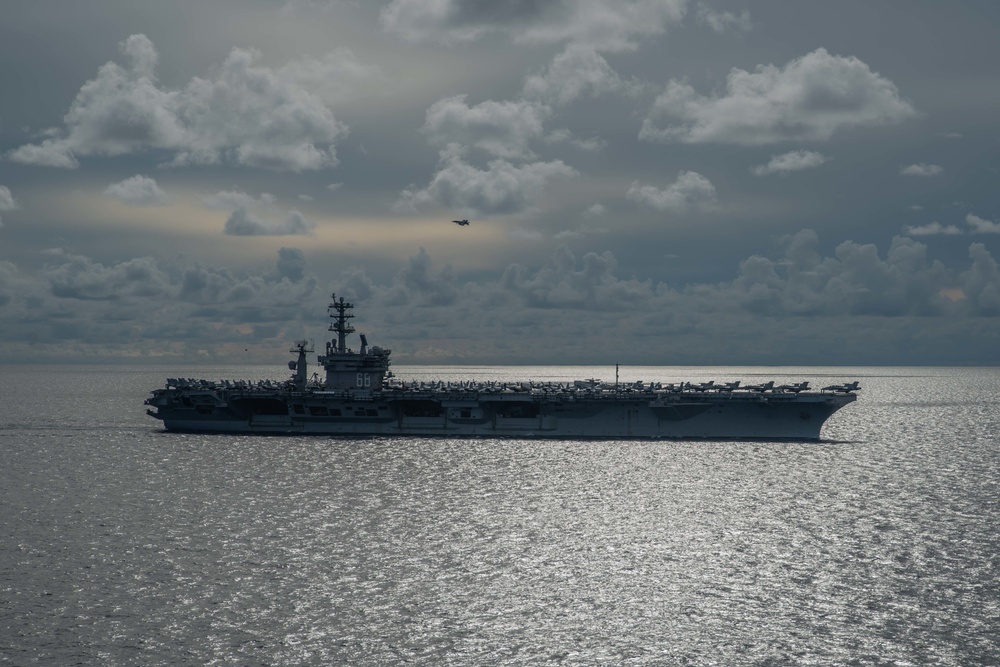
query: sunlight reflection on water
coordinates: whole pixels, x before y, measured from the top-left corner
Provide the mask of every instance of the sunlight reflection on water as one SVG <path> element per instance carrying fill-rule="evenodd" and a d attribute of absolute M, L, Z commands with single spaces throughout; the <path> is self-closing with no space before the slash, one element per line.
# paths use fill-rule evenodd
<path fill-rule="evenodd" d="M 16 398 L 5 382 L 0 430 L 4 540 L 0 546 L 0 660 L 16 664 L 429 664 L 922 664 L 963 665 L 1000 663 L 1000 615 L 998 514 L 1000 373 L 993 369 L 730 369 L 623 369 L 623 375 L 659 379 L 768 377 L 861 379 L 861 399 L 829 420 L 821 444 L 784 443 L 358 439 L 208 436 L 164 434 L 141 412 L 141 397 L 164 379 L 161 371 L 75 369 L 51 384 L 20 376 Z M 525 373 L 592 377 L 586 369 L 492 369 L 498 375 Z M 470 369 L 445 369 L 445 378 L 468 379 Z M 57 406 L 39 416 L 38 405 Z"/>

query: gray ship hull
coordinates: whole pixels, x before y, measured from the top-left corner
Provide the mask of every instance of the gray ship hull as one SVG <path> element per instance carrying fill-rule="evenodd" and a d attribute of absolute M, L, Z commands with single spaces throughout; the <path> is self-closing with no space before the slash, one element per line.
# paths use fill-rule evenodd
<path fill-rule="evenodd" d="M 574 400 L 502 395 L 488 398 L 418 394 L 343 398 L 323 393 L 232 395 L 209 392 L 187 396 L 187 406 L 182 394 L 161 397 L 157 411 L 149 414 L 162 420 L 166 430 L 198 432 L 367 436 L 587 438 L 819 440 L 823 423 L 832 413 L 856 399 L 853 394 L 826 393 L 755 395 L 716 394 L 619 396 Z"/>
<path fill-rule="evenodd" d="M 349 436 L 502 437 L 527 438 L 772 439 L 819 440 L 824 421 L 837 410 L 855 400 L 858 383 L 825 387 L 822 391 L 808 391 L 808 382 L 776 386 L 774 380 L 757 386 L 741 386 L 741 382 L 664 384 L 639 382 L 619 385 L 617 371 L 614 385 L 590 378 L 563 385 L 549 382 L 400 382 L 389 371 L 391 350 L 369 344 L 364 334 L 358 352 L 347 347 L 353 305 L 331 294 L 329 330 L 336 334 L 317 358 L 325 373 L 325 379 L 307 375 L 307 355 L 313 352 L 308 341 L 298 341 L 290 352 L 298 357 L 287 365 L 295 374 L 287 381 L 238 382 L 171 378 L 146 401 L 148 415 L 161 420 L 168 431 Z"/>

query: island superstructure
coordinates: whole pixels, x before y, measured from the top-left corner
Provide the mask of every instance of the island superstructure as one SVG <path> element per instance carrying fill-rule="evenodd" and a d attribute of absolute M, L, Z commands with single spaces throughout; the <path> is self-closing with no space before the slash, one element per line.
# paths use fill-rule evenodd
<path fill-rule="evenodd" d="M 347 346 L 348 335 L 354 334 L 352 304 L 334 294 L 329 306 L 330 330 L 335 336 L 316 359 L 326 374 L 309 376 L 308 356 L 314 352 L 307 341 L 297 341 L 291 351 L 297 357 L 287 365 L 294 374 L 286 381 L 217 381 L 170 378 L 146 400 L 149 415 L 162 421 L 167 431 L 383 436 L 562 438 L 667 438 L 819 440 L 823 424 L 835 411 L 856 400 L 857 382 L 810 390 L 807 381 L 793 385 L 724 383 L 603 382 L 594 378 L 566 383 L 538 382 L 406 382 L 389 372 L 391 350 L 369 344 L 363 333 L 357 352 Z"/>

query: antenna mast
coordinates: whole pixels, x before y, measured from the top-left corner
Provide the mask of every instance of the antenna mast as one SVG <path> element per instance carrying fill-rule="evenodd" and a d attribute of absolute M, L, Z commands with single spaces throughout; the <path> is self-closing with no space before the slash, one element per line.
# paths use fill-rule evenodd
<path fill-rule="evenodd" d="M 329 331 L 337 333 L 338 339 L 337 352 L 341 354 L 346 353 L 346 336 L 351 333 L 355 333 L 355 328 L 349 324 L 348 320 L 355 316 L 347 311 L 353 310 L 353 304 L 345 301 L 341 296 L 338 302 L 335 293 L 331 294 L 332 302 L 328 308 L 330 317 L 336 319 L 329 327 Z"/>

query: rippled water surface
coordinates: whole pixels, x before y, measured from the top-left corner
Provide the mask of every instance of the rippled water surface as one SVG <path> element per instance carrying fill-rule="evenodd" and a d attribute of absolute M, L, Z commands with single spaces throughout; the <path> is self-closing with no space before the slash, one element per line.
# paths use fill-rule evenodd
<path fill-rule="evenodd" d="M 860 399 L 827 422 L 822 443 L 555 441 L 213 436 L 167 434 L 143 411 L 142 398 L 178 369 L 0 366 L 0 663 L 22 665 L 582 664 L 603 665 L 1000 665 L 1000 369 L 898 369 L 622 368 L 622 379 L 813 380 L 815 385 L 860 379 Z M 434 372 L 413 368 L 396 374 L 451 379 L 610 378 L 606 368 L 448 368 Z M 279 368 L 205 368 L 187 374 L 213 378 L 283 377 Z"/>

